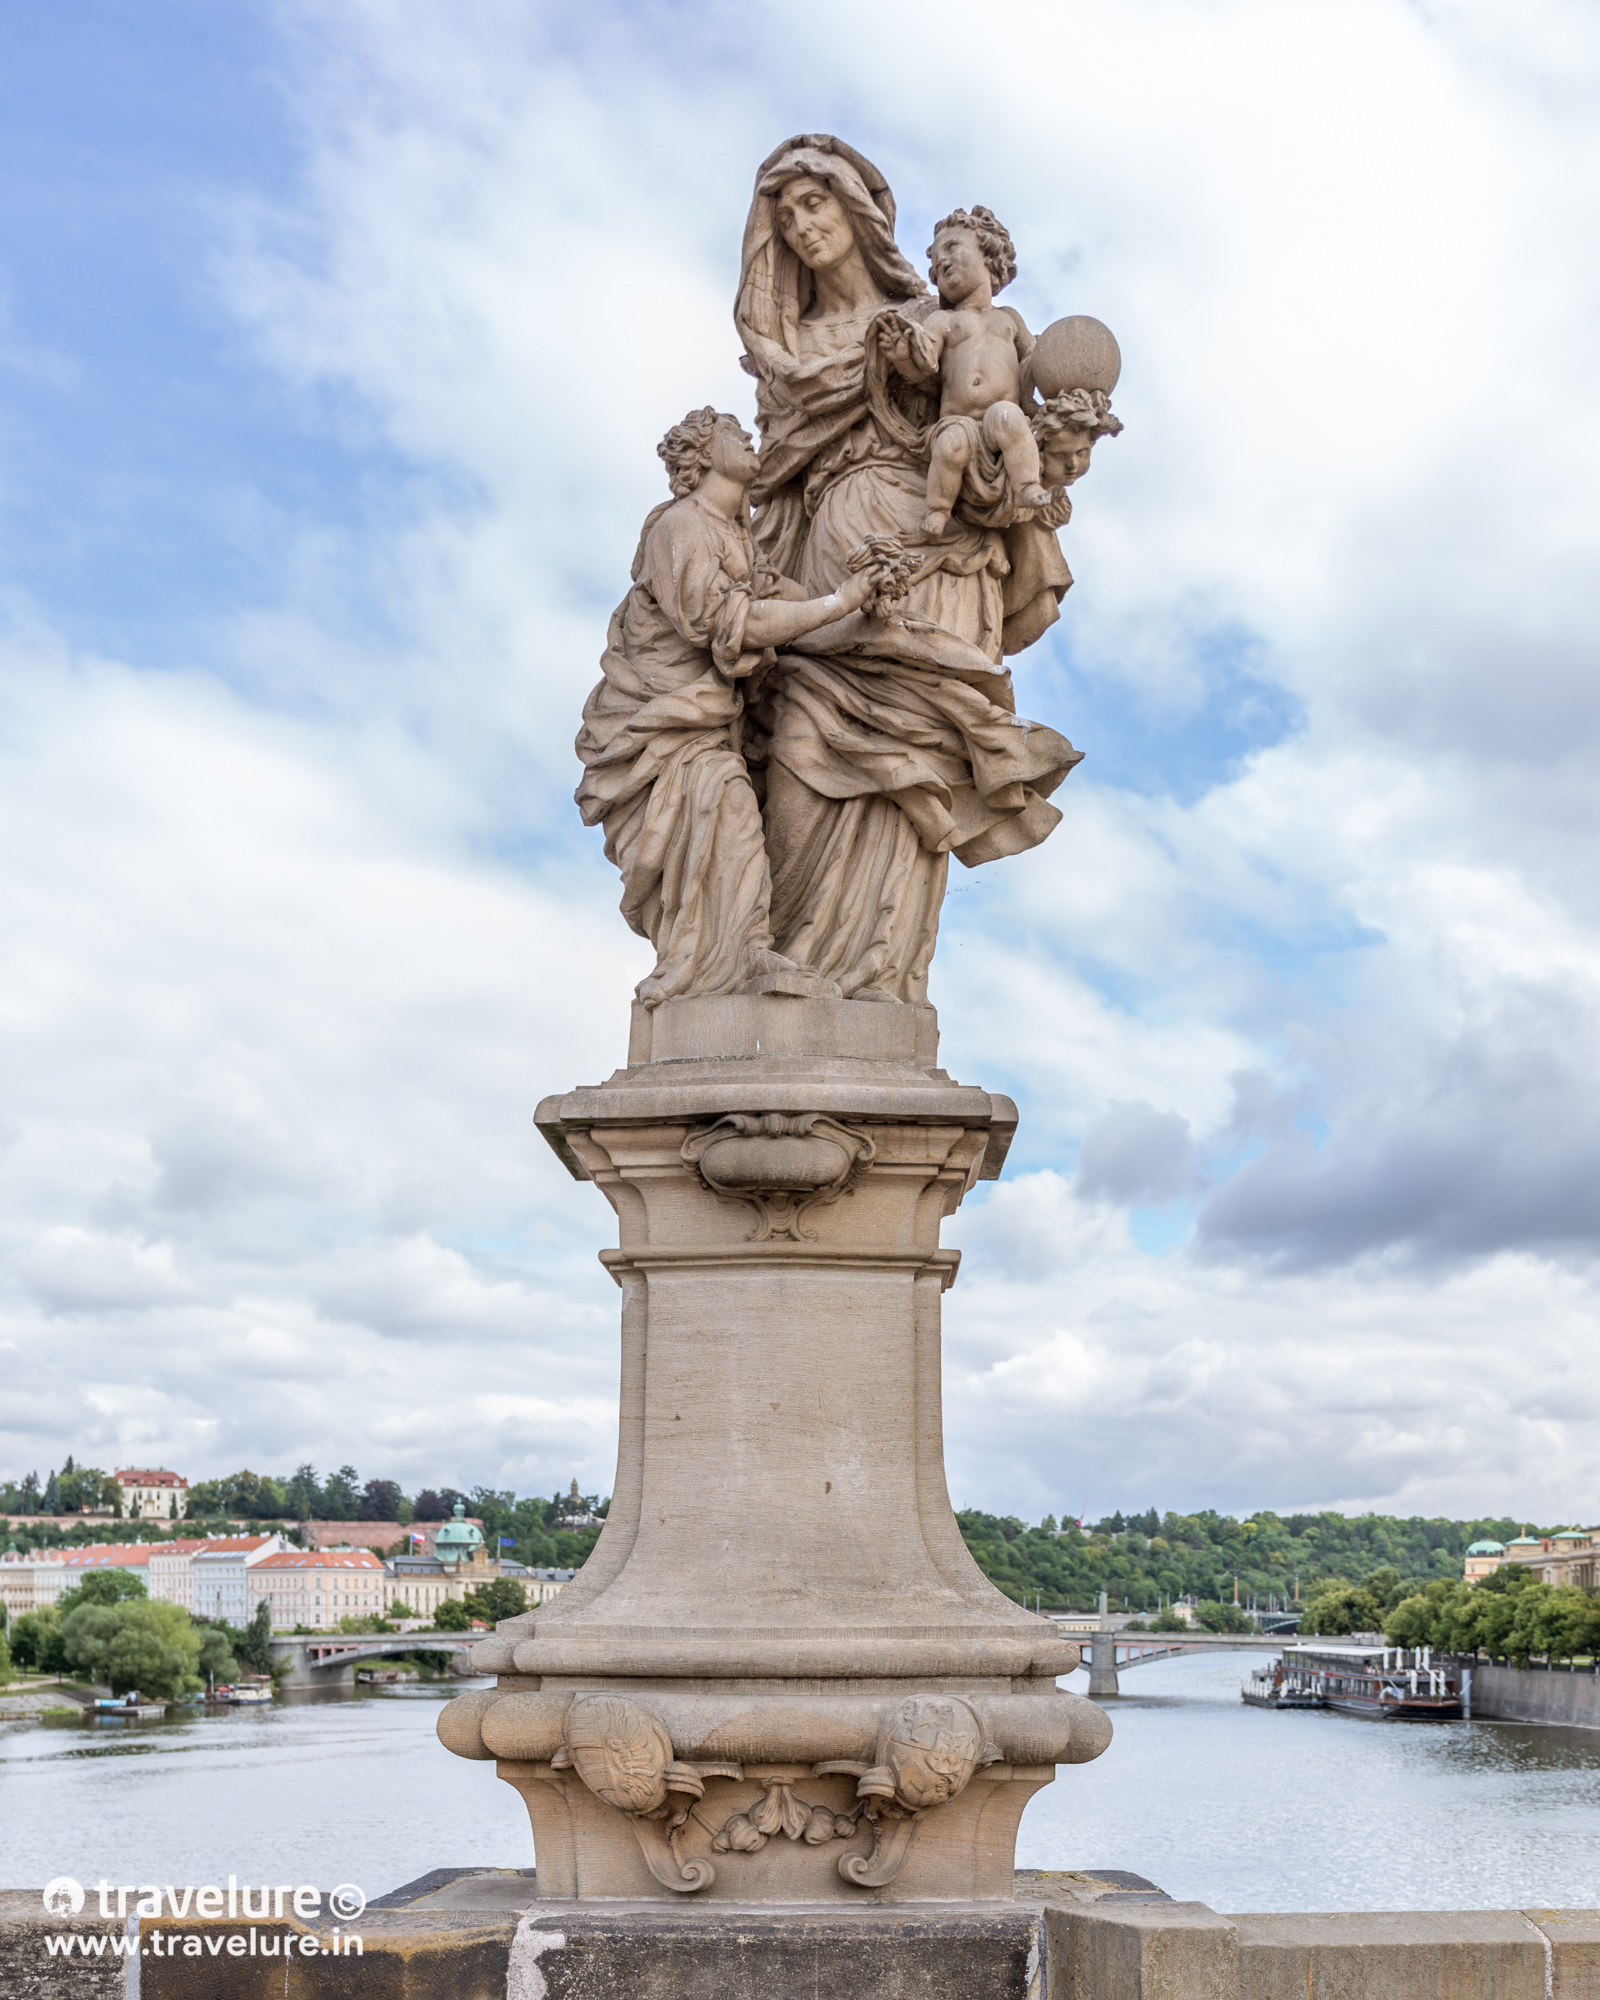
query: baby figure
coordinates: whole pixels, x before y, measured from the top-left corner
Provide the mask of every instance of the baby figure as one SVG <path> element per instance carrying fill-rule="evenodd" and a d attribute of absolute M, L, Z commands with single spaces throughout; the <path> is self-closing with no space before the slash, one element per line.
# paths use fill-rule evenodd
<path fill-rule="evenodd" d="M 929 539 L 944 535 L 968 470 L 983 446 L 1002 462 L 1015 508 L 1043 509 L 1052 497 L 1041 482 L 1040 452 L 1023 405 L 1026 365 L 1035 343 L 1018 312 L 993 305 L 993 295 L 1017 275 L 1010 235 L 987 208 L 978 205 L 972 212 L 957 210 L 938 224 L 928 255 L 942 308 L 915 324 L 902 319 L 894 352 L 895 369 L 912 381 L 927 381 L 936 373 L 940 383 L 940 414 L 929 434 L 928 510 L 920 530 Z"/>

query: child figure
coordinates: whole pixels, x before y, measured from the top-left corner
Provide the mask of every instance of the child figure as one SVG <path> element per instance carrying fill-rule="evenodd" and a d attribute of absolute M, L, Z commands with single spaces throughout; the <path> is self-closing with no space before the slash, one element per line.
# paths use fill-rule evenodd
<path fill-rule="evenodd" d="M 1002 463 L 1015 508 L 1040 509 L 1052 498 L 1041 481 L 1039 449 L 1023 405 L 1025 367 L 1035 343 L 1019 313 L 993 304 L 993 294 L 1015 278 L 1016 264 L 1010 235 L 987 208 L 978 205 L 972 212 L 957 210 L 938 224 L 928 255 L 942 308 L 916 324 L 897 314 L 893 366 L 908 379 L 920 383 L 937 374 L 941 387 L 940 415 L 929 434 L 928 510 L 920 529 L 930 540 L 945 534 L 965 477 L 982 450 Z"/>
<path fill-rule="evenodd" d="M 1040 478 L 1050 494 L 1050 504 L 1036 516 L 1046 527 L 1060 527 L 1071 517 L 1071 504 L 1064 490 L 1088 472 L 1093 445 L 1102 437 L 1120 434 L 1123 423 L 1111 412 L 1109 396 L 1099 390 L 1073 389 L 1046 400 L 1031 418 L 1031 430 L 1040 455 Z"/>

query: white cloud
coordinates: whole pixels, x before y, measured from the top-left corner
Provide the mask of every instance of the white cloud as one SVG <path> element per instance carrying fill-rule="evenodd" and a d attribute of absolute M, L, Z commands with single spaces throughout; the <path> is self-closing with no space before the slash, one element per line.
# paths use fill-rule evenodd
<path fill-rule="evenodd" d="M 1012 1508 L 1321 1501 L 1579 1514 L 1597 1471 L 1581 1371 L 1595 1306 L 1599 921 L 1591 772 L 1600 724 L 1589 631 L 1598 410 L 1591 377 L 1597 177 L 1588 138 L 1600 38 L 1586 9 L 1536 0 L 1516 20 L 1479 4 L 1021 6 L 990 43 L 946 5 L 753 9 L 551 15 L 494 1 L 366 0 L 281 14 L 304 176 L 220 212 L 217 288 L 271 370 L 346 438 L 386 454 L 383 497 L 345 527 L 301 535 L 274 600 L 242 607 L 205 672 L 141 677 L 18 642 L 0 743 L 0 835 L 30 866 L 6 893 L 0 1034 L 20 1083 L 0 1135 L 14 1463 L 139 1445 L 205 1470 L 313 1456 L 404 1478 L 607 1482 L 616 1295 L 592 1261 L 610 1221 L 595 1193 L 565 1181 L 526 1123 L 538 1097 L 615 1066 L 641 954 L 569 806 L 571 736 L 643 513 L 661 493 L 653 441 L 690 405 L 750 406 L 728 313 L 751 170 L 785 132 L 832 126 L 890 173 L 913 257 L 948 206 L 989 201 L 1017 238 L 1028 319 L 1092 310 L 1122 339 L 1126 435 L 1101 447 L 1067 539 L 1078 580 L 1057 638 L 1017 665 L 1023 702 L 1089 751 L 1046 848 L 956 881 L 934 976 L 951 1070 L 1020 1098 L 1018 1167 L 956 1222 L 967 1271 L 947 1302 L 956 1497 Z M 1287 720 L 1251 731 L 1224 700 Z"/>

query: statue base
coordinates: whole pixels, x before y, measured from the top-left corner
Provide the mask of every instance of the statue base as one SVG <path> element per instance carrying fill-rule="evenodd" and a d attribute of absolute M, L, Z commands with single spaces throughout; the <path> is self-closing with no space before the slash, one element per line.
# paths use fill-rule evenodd
<path fill-rule="evenodd" d="M 441 1716 L 440 1737 L 460 1755 L 494 1760 L 529 1805 L 541 1896 L 787 1903 L 1009 1898 L 1017 1823 L 1027 1799 L 1063 1764 L 1099 1755 L 1111 1734 L 1102 1710 L 1054 1685 L 1078 1663 L 1078 1649 L 983 1578 L 959 1535 L 944 1481 L 940 1403 L 939 1305 L 959 1258 L 939 1245 L 939 1226 L 979 1178 L 997 1178 L 1017 1117 L 1010 1100 L 957 1084 L 936 1066 L 937 1024 L 930 1008 L 765 992 L 636 1006 L 627 1069 L 540 1106 L 536 1122 L 571 1172 L 600 1186 L 620 1218 L 620 1247 L 600 1253 L 623 1293 L 619 1467 L 606 1528 L 579 1576 L 551 1603 L 502 1625 L 474 1654 L 497 1688 L 460 1697 Z"/>

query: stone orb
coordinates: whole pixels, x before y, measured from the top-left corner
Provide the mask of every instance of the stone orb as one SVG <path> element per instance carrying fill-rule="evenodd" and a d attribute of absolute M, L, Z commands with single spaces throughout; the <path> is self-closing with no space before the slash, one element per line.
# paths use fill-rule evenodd
<path fill-rule="evenodd" d="M 1121 357 L 1115 337 L 1101 321 L 1087 315 L 1074 315 L 1054 321 L 1037 337 L 1032 360 L 1033 381 L 1042 397 L 1049 398 L 1077 389 L 1098 390 L 1110 395 L 1120 377 Z"/>

